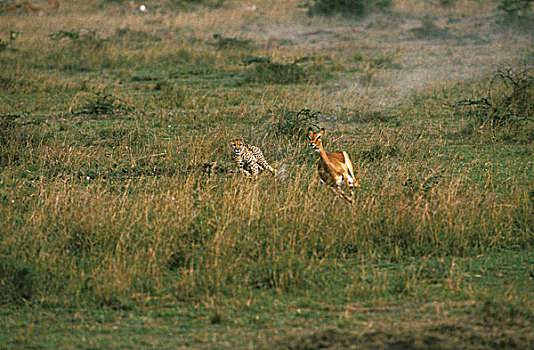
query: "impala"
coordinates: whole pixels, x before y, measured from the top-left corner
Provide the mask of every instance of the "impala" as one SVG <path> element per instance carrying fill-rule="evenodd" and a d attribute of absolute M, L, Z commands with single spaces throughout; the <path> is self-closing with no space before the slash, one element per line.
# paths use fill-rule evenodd
<path fill-rule="evenodd" d="M 342 151 L 335 153 L 326 153 L 322 144 L 322 138 L 326 130 L 323 128 L 317 133 L 313 132 L 311 127 L 308 132 L 308 136 L 310 140 L 310 145 L 315 151 L 319 153 L 318 173 L 320 180 L 330 188 L 337 195 L 345 199 L 350 203 L 353 203 L 353 187 L 359 187 L 359 185 L 355 178 L 352 163 L 346 151 Z M 345 183 L 348 191 L 348 195 L 341 187 L 342 183 Z"/>

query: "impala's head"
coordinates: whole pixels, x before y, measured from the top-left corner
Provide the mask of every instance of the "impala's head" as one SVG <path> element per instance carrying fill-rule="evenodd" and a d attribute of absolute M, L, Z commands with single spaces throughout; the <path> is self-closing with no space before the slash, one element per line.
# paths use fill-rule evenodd
<path fill-rule="evenodd" d="M 245 147 L 245 143 L 243 139 L 234 139 L 231 143 L 232 152 L 236 154 L 237 155 L 241 154 L 244 151 Z"/>
<path fill-rule="evenodd" d="M 322 137 L 326 129 L 322 128 L 318 133 L 314 133 L 311 127 L 310 128 L 308 132 L 308 136 L 311 142 L 309 144 L 315 151 L 320 152 L 320 151 L 322 147 Z"/>

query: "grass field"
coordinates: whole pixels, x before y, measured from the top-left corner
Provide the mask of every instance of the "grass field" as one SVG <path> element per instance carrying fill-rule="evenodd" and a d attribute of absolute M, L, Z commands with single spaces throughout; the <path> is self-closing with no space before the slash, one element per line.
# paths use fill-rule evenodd
<path fill-rule="evenodd" d="M 394 1 L 389 8 L 359 18 L 339 16 L 309 16 L 305 1 L 147 1 L 148 14 L 136 14 L 127 1 L 62 1 L 59 8 L 49 9 L 46 1 L 34 1 L 40 12 L 5 10 L 14 2 L 0 1 L 0 348 L 122 349 L 127 348 L 270 348 L 525 349 L 534 347 L 534 54 L 533 33 L 523 17 L 505 17 L 498 1 Z M 308 127 L 326 127 L 324 140 L 326 151 L 347 150 L 360 183 L 353 206 L 336 197 L 317 180 L 315 152 L 307 146 Z M 229 143 L 236 136 L 260 147 L 281 176 L 263 174 L 255 181 L 234 174 Z"/>

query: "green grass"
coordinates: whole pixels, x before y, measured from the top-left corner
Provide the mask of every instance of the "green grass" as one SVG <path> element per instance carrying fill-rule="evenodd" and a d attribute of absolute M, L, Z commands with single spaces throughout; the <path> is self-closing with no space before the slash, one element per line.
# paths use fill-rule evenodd
<path fill-rule="evenodd" d="M 390 13 L 359 20 L 308 18 L 303 9 L 281 2 L 262 6 L 258 13 L 243 11 L 237 1 L 218 7 L 193 6 L 189 13 L 175 13 L 171 5 L 148 3 L 154 10 L 148 17 L 130 14 L 126 2 L 104 2 L 96 8 L 86 4 L 65 4 L 59 11 L 36 16 L 1 13 L 0 93 L 0 343 L 7 348 L 171 348 L 181 347 L 208 348 L 301 348 L 361 343 L 364 349 L 378 344 L 412 348 L 452 348 L 464 346 L 523 348 L 532 343 L 533 297 L 534 189 L 532 122 L 532 43 L 524 32 L 510 34 L 490 20 L 496 4 L 484 2 L 480 14 L 470 13 L 466 4 L 419 9 L 417 2 L 394 3 Z M 306 131 L 310 125 L 325 127 L 325 150 L 345 150 L 351 156 L 360 185 L 352 207 L 335 197 L 316 179 L 316 155 L 308 146 Z M 285 179 L 261 175 L 256 182 L 234 175 L 228 142 L 238 136 L 260 147 L 274 167 L 287 171 Z M 424 16 L 447 14 L 451 20 L 434 24 L 450 36 L 445 39 L 419 34 Z M 491 326 L 502 331 L 498 337 L 489 338 Z M 14 29 L 20 33 L 14 41 L 5 35 Z M 289 29 L 283 25 L 290 19 L 296 24 Z M 476 34 L 488 40 L 470 40 Z"/>
<path fill-rule="evenodd" d="M 234 297 L 212 299 L 201 302 L 177 302 L 171 295 L 151 296 L 136 295 L 137 306 L 124 305 L 112 308 L 88 308 L 26 307 L 3 310 L 1 342 L 8 348 L 32 347 L 101 348 L 174 348 L 183 346 L 199 348 L 225 348 L 270 347 L 285 348 L 309 341 L 312 347 L 321 343 L 314 338 L 322 338 L 323 344 L 334 345 L 346 338 L 358 339 L 358 335 L 350 330 L 363 328 L 367 334 L 381 335 L 376 341 L 385 338 L 392 342 L 406 338 L 424 339 L 437 327 L 441 327 L 438 335 L 449 337 L 440 344 L 444 346 L 459 346 L 465 337 L 472 339 L 472 346 L 520 348 L 533 340 L 524 332 L 533 321 L 533 314 L 527 310 L 532 292 L 532 277 L 526 278 L 532 271 L 533 256 L 531 252 L 520 251 L 513 253 L 480 256 L 472 258 L 417 258 L 404 263 L 364 263 L 355 261 L 338 262 L 321 268 L 324 277 L 314 281 L 318 288 L 308 288 L 294 293 L 275 293 L 262 289 L 252 289 Z M 491 327 L 498 327 L 506 332 L 488 337 Z M 473 325 L 471 330 L 464 329 L 466 324 Z M 365 345 L 369 338 L 359 339 Z M 322 333 L 326 328 L 330 333 Z"/>

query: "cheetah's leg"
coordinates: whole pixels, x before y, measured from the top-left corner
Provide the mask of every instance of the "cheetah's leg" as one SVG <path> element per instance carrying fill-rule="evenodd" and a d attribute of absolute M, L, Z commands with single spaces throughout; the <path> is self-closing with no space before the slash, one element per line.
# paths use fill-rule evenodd
<path fill-rule="evenodd" d="M 261 167 L 256 163 L 254 163 L 251 168 L 252 173 L 252 177 L 255 179 L 257 179 Z"/>
<path fill-rule="evenodd" d="M 273 174 L 276 174 L 276 169 L 269 165 L 265 158 L 262 158 L 261 162 L 260 162 L 263 168 L 268 170 L 269 171 Z"/>
<path fill-rule="evenodd" d="M 238 160 L 237 162 L 236 160 L 237 170 L 237 171 L 242 173 L 243 174 L 247 177 L 249 177 L 251 175 L 249 171 L 247 171 L 244 167 L 244 162 L 242 160 Z"/>

